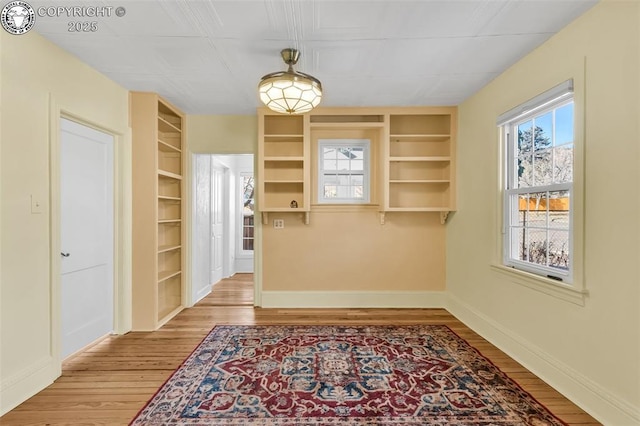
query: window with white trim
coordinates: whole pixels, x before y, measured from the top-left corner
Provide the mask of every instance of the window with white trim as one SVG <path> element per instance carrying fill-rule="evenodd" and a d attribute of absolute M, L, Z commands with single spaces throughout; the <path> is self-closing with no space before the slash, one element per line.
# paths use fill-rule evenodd
<path fill-rule="evenodd" d="M 254 212 L 255 208 L 254 191 L 254 177 L 252 173 L 240 173 L 241 183 L 241 198 L 242 202 L 241 215 L 241 252 L 253 252 L 254 248 Z"/>
<path fill-rule="evenodd" d="M 560 85 L 501 116 L 499 120 L 504 132 L 506 170 L 504 193 L 504 265 L 571 284 L 573 277 L 573 209 L 572 205 L 574 166 L 574 109 L 572 80 Z"/>
<path fill-rule="evenodd" d="M 370 183 L 369 171 L 370 141 L 366 139 L 318 139 L 318 203 L 369 203 L 370 197 L 369 193 Z"/>

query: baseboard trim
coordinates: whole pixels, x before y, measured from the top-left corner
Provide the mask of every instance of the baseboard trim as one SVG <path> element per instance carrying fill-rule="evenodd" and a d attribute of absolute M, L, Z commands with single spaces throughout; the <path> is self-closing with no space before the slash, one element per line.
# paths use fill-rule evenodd
<path fill-rule="evenodd" d="M 0 416 L 4 415 L 25 401 L 51 384 L 57 376 L 56 369 L 53 358 L 48 356 L 34 363 L 28 367 L 8 377 L 0 382 Z"/>
<path fill-rule="evenodd" d="M 446 300 L 445 292 L 437 291 L 401 291 L 395 292 L 381 291 L 274 291 L 263 291 L 261 307 L 266 308 L 443 308 Z"/>
<path fill-rule="evenodd" d="M 449 292 L 446 302 L 446 309 L 459 320 L 511 357 L 602 423 L 613 425 L 631 425 L 640 424 L 640 410 L 628 402 L 618 398 L 584 375 L 523 338 L 470 306 Z"/>

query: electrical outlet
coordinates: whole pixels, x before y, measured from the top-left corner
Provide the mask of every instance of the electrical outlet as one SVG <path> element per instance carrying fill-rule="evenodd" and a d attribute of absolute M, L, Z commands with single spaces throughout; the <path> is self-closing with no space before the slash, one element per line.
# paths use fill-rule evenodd
<path fill-rule="evenodd" d="M 284 220 L 282 219 L 274 219 L 273 221 L 273 225 L 274 229 L 283 229 L 284 227 Z"/>

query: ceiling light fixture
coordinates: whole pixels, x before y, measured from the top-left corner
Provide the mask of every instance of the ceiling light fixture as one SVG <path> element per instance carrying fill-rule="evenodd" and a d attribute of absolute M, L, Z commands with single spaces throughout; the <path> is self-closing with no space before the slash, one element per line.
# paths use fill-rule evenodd
<path fill-rule="evenodd" d="M 284 61 L 288 66 L 288 70 L 284 72 L 276 72 L 265 75 L 261 80 L 258 86 L 260 99 L 267 107 L 276 112 L 290 114 L 302 114 L 310 111 L 320 103 L 322 96 L 322 87 L 320 81 L 313 76 L 303 73 L 294 71 L 293 67 L 297 62 L 300 55 L 298 50 L 291 48 L 281 50 L 281 55 Z"/>

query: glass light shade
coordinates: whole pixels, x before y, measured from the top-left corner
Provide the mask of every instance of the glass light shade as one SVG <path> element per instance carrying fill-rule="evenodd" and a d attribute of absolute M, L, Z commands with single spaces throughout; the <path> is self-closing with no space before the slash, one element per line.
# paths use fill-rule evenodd
<path fill-rule="evenodd" d="M 310 111 L 321 102 L 322 94 L 322 89 L 321 84 L 318 80 L 311 76 L 306 74 L 290 70 L 285 72 L 279 72 L 266 75 L 261 80 L 258 87 L 260 99 L 267 107 L 276 112 L 290 114 L 302 114 Z"/>

